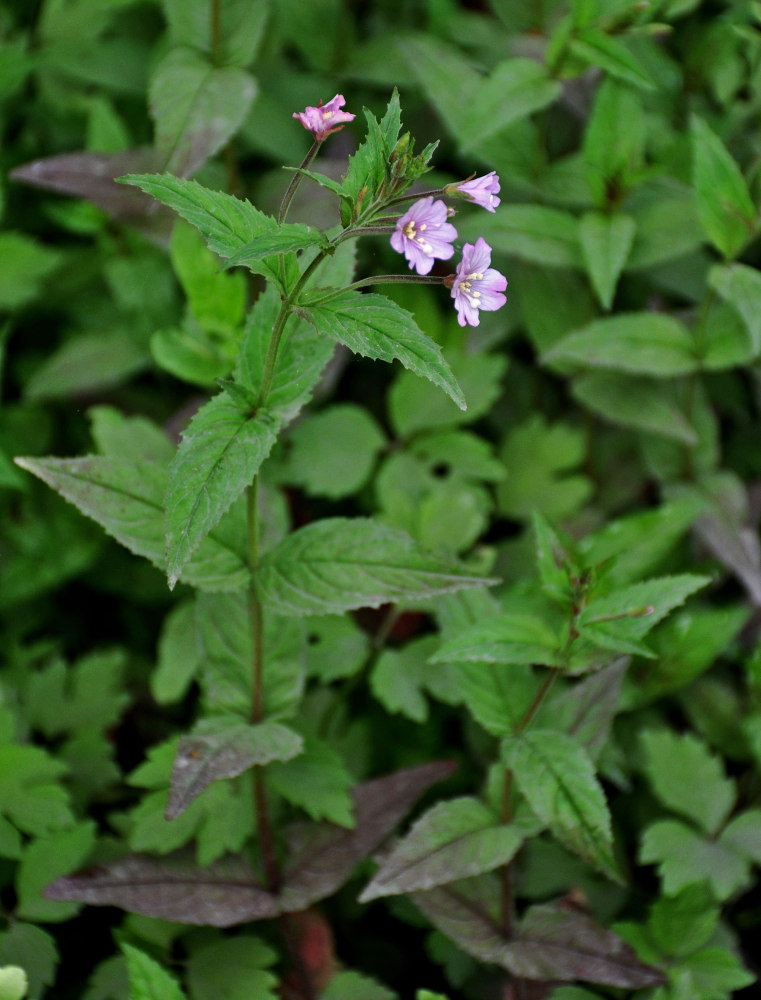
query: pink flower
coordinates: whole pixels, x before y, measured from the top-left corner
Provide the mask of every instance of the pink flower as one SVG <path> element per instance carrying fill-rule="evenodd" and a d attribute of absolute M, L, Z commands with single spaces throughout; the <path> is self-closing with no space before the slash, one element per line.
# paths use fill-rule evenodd
<path fill-rule="evenodd" d="M 293 113 L 293 117 L 298 119 L 304 127 L 313 133 L 317 141 L 322 141 L 330 134 L 341 129 L 344 123 L 354 120 L 355 115 L 339 110 L 346 103 L 343 95 L 337 94 L 333 99 L 323 106 L 321 101 L 317 107 L 307 106 L 304 112 Z"/>
<path fill-rule="evenodd" d="M 435 258 L 446 260 L 454 254 L 454 248 L 449 244 L 458 237 L 455 227 L 446 221 L 449 211 L 443 201 L 428 196 L 415 202 L 406 213 L 397 220 L 396 229 L 390 240 L 392 248 L 405 256 L 409 263 L 410 269 L 415 268 L 418 274 L 424 275 L 430 273 Z"/>
<path fill-rule="evenodd" d="M 507 280 L 500 272 L 490 267 L 492 249 L 481 236 L 474 244 L 464 244 L 462 260 L 457 267 L 451 293 L 458 313 L 458 322 L 461 327 L 467 324 L 479 326 L 479 310 L 493 311 L 502 307 L 506 301 L 506 297 L 503 293 L 507 286 Z"/>
<path fill-rule="evenodd" d="M 494 170 L 486 175 L 457 184 L 448 186 L 448 190 L 465 195 L 467 199 L 494 213 L 501 200 L 496 196 L 500 190 L 499 178 Z"/>

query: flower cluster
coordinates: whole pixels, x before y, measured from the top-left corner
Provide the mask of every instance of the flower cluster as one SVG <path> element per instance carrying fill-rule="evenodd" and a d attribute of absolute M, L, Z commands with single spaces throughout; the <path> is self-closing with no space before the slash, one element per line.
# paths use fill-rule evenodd
<path fill-rule="evenodd" d="M 392 248 L 406 258 L 410 269 L 421 275 L 429 275 L 436 260 L 449 260 L 454 254 L 453 242 L 458 238 L 457 229 L 447 220 L 455 213 L 436 194 L 462 198 L 493 213 L 499 204 L 500 181 L 494 170 L 480 177 L 471 177 L 462 182 L 450 184 L 440 190 L 419 198 L 396 221 L 390 240 Z M 460 326 L 479 326 L 479 311 L 495 311 L 505 305 L 507 280 L 501 273 L 490 266 L 492 249 L 480 236 L 474 244 L 464 243 L 461 262 L 456 266 L 456 273 L 441 280 L 450 288 Z M 313 134 L 318 143 L 356 116 L 341 110 L 345 103 L 344 97 L 338 94 L 324 106 L 310 107 L 293 115 Z"/>
<path fill-rule="evenodd" d="M 410 268 L 425 276 L 431 271 L 435 259 L 448 260 L 454 253 L 452 242 L 458 237 L 455 227 L 446 221 L 453 213 L 444 203 L 430 195 L 415 202 L 398 220 L 390 241 L 392 248 L 406 257 Z M 462 258 L 451 281 L 452 294 L 460 326 L 479 326 L 479 310 L 493 311 L 502 307 L 506 301 L 507 280 L 501 273 L 491 267 L 491 247 L 480 236 L 474 244 L 465 243 Z M 501 200 L 496 196 L 500 189 L 499 179 L 493 171 L 482 177 L 451 185 L 444 189 L 444 193 L 461 195 L 493 213 Z"/>

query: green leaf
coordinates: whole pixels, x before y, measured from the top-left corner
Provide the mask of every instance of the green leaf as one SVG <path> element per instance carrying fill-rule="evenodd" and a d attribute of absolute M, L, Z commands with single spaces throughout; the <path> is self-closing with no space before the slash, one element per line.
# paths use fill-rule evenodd
<path fill-rule="evenodd" d="M 0 964 L 5 965 L 12 964 L 20 966 L 25 970 L 29 980 L 28 1000 L 40 1000 L 47 987 L 51 986 L 55 979 L 55 972 L 58 961 L 58 954 L 53 937 L 37 926 L 19 921 L 12 923 L 7 931 L 0 933 Z"/>
<path fill-rule="evenodd" d="M 361 670 L 367 661 L 370 648 L 370 642 L 368 634 L 357 626 L 352 617 L 341 615 L 328 615 L 324 616 L 311 616 L 309 620 L 305 652 L 307 676 L 319 678 L 325 683 L 351 676 Z"/>
<path fill-rule="evenodd" d="M 158 646 L 158 657 L 156 666 L 150 676 L 151 694 L 159 704 L 170 704 L 181 699 L 200 668 L 200 658 L 198 653 L 195 629 L 195 607 L 193 601 L 186 601 L 175 605 L 164 620 Z"/>
<path fill-rule="evenodd" d="M 445 391 L 461 410 L 467 409 L 465 399 L 438 345 L 419 329 L 411 314 L 383 295 L 346 292 L 324 304 L 308 307 L 306 316 L 319 332 L 333 340 L 338 340 L 355 353 L 389 362 L 397 358 L 404 367 L 431 381 Z"/>
<path fill-rule="evenodd" d="M 633 312 L 600 319 L 566 336 L 545 353 L 542 359 L 544 363 L 569 363 L 588 368 L 602 368 L 635 374 L 650 375 L 667 378 L 697 371 L 698 365 L 693 340 L 686 326 L 669 314 L 650 312 Z"/>
<path fill-rule="evenodd" d="M 276 230 L 264 234 L 255 238 L 243 246 L 226 261 L 225 268 L 230 268 L 243 264 L 249 264 L 271 255 L 300 251 L 313 247 L 325 248 L 329 246 L 329 242 L 323 233 L 319 230 L 303 224 L 281 223 Z"/>
<path fill-rule="evenodd" d="M 583 162 L 587 183 L 599 208 L 607 208 L 613 198 L 619 198 L 634 181 L 643 167 L 646 135 L 646 124 L 639 95 L 627 86 L 623 86 L 612 77 L 606 77 L 596 91 L 592 111 L 585 131 L 583 147 Z"/>
<path fill-rule="evenodd" d="M 381 429 L 365 408 L 349 403 L 339 403 L 314 414 L 307 420 L 297 425 L 289 435 L 290 447 L 286 472 L 284 478 L 288 482 L 303 486 L 308 494 L 336 499 L 356 493 L 368 480 L 386 439 Z M 346 456 L 351 456 L 351 461 L 347 463 Z"/>
<path fill-rule="evenodd" d="M 708 839 L 684 823 L 674 820 L 658 820 L 646 829 L 642 838 L 640 860 L 646 864 L 657 864 L 663 881 L 663 891 L 668 895 L 675 895 L 688 886 L 705 881 L 710 885 L 717 901 L 724 901 L 737 891 L 749 885 L 751 880 L 750 863 L 746 856 L 737 852 L 732 846 Z"/>
<path fill-rule="evenodd" d="M 325 819 L 344 827 L 354 827 L 354 807 L 350 792 L 353 780 L 340 757 L 326 742 L 311 736 L 305 736 L 303 753 L 285 762 L 274 762 L 267 768 L 266 777 L 269 786 L 291 803 L 304 809 L 315 820 Z"/>
<path fill-rule="evenodd" d="M 698 249 L 704 241 L 703 232 L 698 213 L 696 196 L 694 190 L 671 183 L 660 188 L 651 189 L 644 187 L 633 195 L 628 206 L 636 224 L 636 233 L 626 265 L 626 271 L 635 271 L 672 261 Z"/>
<path fill-rule="evenodd" d="M 524 836 L 518 827 L 501 823 L 496 815 L 479 800 L 470 796 L 439 803 L 424 813 L 407 834 L 384 858 L 378 871 L 359 897 L 362 903 L 383 896 L 431 888 L 494 869 L 509 862 L 521 846 Z"/>
<path fill-rule="evenodd" d="M 720 910 L 713 902 L 705 884 L 696 884 L 685 889 L 675 897 L 661 897 L 651 906 L 647 924 L 650 935 L 662 954 L 679 958 L 689 955 L 708 943 L 716 931 L 720 916 Z"/>
<path fill-rule="evenodd" d="M 35 839 L 25 850 L 16 875 L 16 888 L 18 899 L 18 915 L 25 919 L 38 922 L 56 922 L 69 920 L 79 911 L 79 905 L 72 903 L 64 903 L 43 898 L 42 891 L 54 879 L 70 873 L 82 865 L 91 853 L 95 844 L 96 826 L 91 820 L 65 830 L 59 831 Z"/>
<path fill-rule="evenodd" d="M 260 939 L 250 935 L 241 935 L 237 937 L 213 941 L 193 951 L 188 960 L 187 980 L 191 1000 L 248 1000 L 277 1000 L 278 977 L 268 969 L 277 961 L 277 953 Z"/>
<path fill-rule="evenodd" d="M 388 396 L 389 415 L 398 434 L 404 436 L 411 435 L 421 430 L 439 430 L 475 421 L 489 412 L 502 391 L 501 381 L 507 367 L 507 359 L 500 355 L 481 353 L 458 353 L 449 356 L 453 373 L 468 402 L 467 411 L 459 409 L 431 385 L 422 383 L 410 372 L 401 372 L 395 379 Z"/>
<path fill-rule="evenodd" d="M 255 574 L 255 585 L 264 603 L 277 613 L 293 615 L 336 613 L 362 607 L 375 607 L 388 602 L 412 601 L 469 587 L 487 585 L 492 581 L 471 574 L 455 561 L 430 554 L 419 548 L 406 534 L 369 519 L 332 518 L 315 522 L 294 532 L 264 556 Z"/>
<path fill-rule="evenodd" d="M 153 959 L 135 947 L 126 943 L 122 943 L 121 948 L 127 962 L 129 981 L 129 1000 L 185 1000 L 185 996 L 174 978 Z"/>
<path fill-rule="evenodd" d="M 94 406 L 87 411 L 91 434 L 100 454 L 118 460 L 133 459 L 138 462 L 145 460 L 167 464 L 171 461 L 175 451 L 175 447 L 166 432 L 144 416 L 128 416 L 111 406 Z"/>
<path fill-rule="evenodd" d="M 219 522 L 231 505 L 247 488 L 276 441 L 280 423 L 268 410 L 246 410 L 226 392 L 222 392 L 199 410 L 183 433 L 182 439 L 170 471 L 165 500 L 166 513 L 167 574 L 170 588 L 174 586 L 186 564 L 208 534 Z"/>
<path fill-rule="evenodd" d="M 191 312 L 203 330 L 222 335 L 230 335 L 237 331 L 244 318 L 247 291 L 245 277 L 242 273 L 232 274 L 220 273 L 218 257 L 207 249 L 199 233 L 190 226 L 178 221 L 173 228 L 170 246 L 172 265 L 186 295 Z"/>
<path fill-rule="evenodd" d="M 586 436 L 583 431 L 566 423 L 549 424 L 541 414 L 534 414 L 510 430 L 500 451 L 500 457 L 505 464 L 507 475 L 497 486 L 498 510 L 505 516 L 528 521 L 536 511 L 551 519 L 560 519 L 573 513 L 589 499 L 594 485 L 587 477 L 571 471 L 585 460 L 586 448 Z"/>
<path fill-rule="evenodd" d="M 60 780 L 66 769 L 62 763 L 55 761 L 40 747 L 8 744 L 0 747 L 0 810 L 21 832 L 38 836 L 53 832 L 72 825 L 74 821 L 69 805 L 68 795 Z"/>
<path fill-rule="evenodd" d="M 109 458 L 91 456 L 77 459 L 35 458 L 16 458 L 16 464 L 37 476 L 75 505 L 81 512 L 97 521 L 111 536 L 135 554 L 144 556 L 160 569 L 165 570 L 163 497 L 166 489 L 167 473 L 163 466 L 150 462 L 123 462 Z M 202 589 L 234 589 L 246 585 L 248 574 L 243 557 L 236 548 L 228 529 L 221 527 L 202 541 L 194 557 L 182 572 L 182 580 Z M 231 534 L 236 540 L 241 536 L 237 530 Z"/>
<path fill-rule="evenodd" d="M 674 989 L 678 996 L 697 996 L 711 1000 L 721 1000 L 755 983 L 757 979 L 751 972 L 744 968 L 739 957 L 724 948 L 712 947 L 702 950 L 682 960 L 679 966 L 672 974 Z"/>
<path fill-rule="evenodd" d="M 119 179 L 123 183 L 135 185 L 149 195 L 166 205 L 200 231 L 210 249 L 227 259 L 256 237 L 277 231 L 278 225 L 276 220 L 259 211 L 247 201 L 222 192 L 210 190 L 197 182 L 165 174 L 131 174 Z"/>
<path fill-rule="evenodd" d="M 214 55 L 220 65 L 227 66 L 231 65 L 246 66 L 253 60 L 267 22 L 270 11 L 269 2 L 253 5 L 237 0 L 223 0 L 219 4 L 216 15 L 215 33 L 212 29 L 207 0 L 164 0 L 163 6 L 173 44 L 196 49 L 210 56 Z"/>
<path fill-rule="evenodd" d="M 496 251 L 509 254 L 523 260 L 538 263 L 545 267 L 582 268 L 583 262 L 579 240 L 579 224 L 575 216 L 561 210 L 540 205 L 508 204 L 502 203 L 498 212 L 488 218 L 478 220 L 478 231 Z"/>
<path fill-rule="evenodd" d="M 63 257 L 61 253 L 39 243 L 23 233 L 11 232 L 2 232 L 0 236 L 0 310 L 10 310 L 18 308 L 38 297 L 45 281 L 62 263 Z"/>
<path fill-rule="evenodd" d="M 417 722 L 425 722 L 429 716 L 428 703 L 424 693 L 426 682 L 435 670 L 427 663 L 429 655 L 436 645 L 435 637 L 428 636 L 407 643 L 400 649 L 384 649 L 379 655 L 370 675 L 370 689 L 388 712 L 400 714 Z"/>
<path fill-rule="evenodd" d="M 116 723 L 130 699 L 123 689 L 123 678 L 126 656 L 120 648 L 92 653 L 78 660 L 73 667 L 68 668 L 62 660 L 55 660 L 43 669 L 36 671 L 29 676 L 26 693 L 27 717 L 31 724 L 49 738 L 94 726 L 102 732 Z"/>
<path fill-rule="evenodd" d="M 521 736 L 507 739 L 503 745 L 503 754 L 532 810 L 547 825 L 562 844 L 615 881 L 621 880 L 612 852 L 613 844 L 609 812 L 603 791 L 595 777 L 595 769 L 586 752 L 575 740 L 563 733 L 538 729 L 524 732 Z"/>
<path fill-rule="evenodd" d="M 447 641 L 432 658 L 433 662 L 461 661 L 470 662 L 486 662 L 508 664 L 539 664 L 549 666 L 558 666 L 562 658 L 560 653 L 561 639 L 555 630 L 541 619 L 536 613 L 509 612 L 471 626 Z"/>
<path fill-rule="evenodd" d="M 373 978 L 357 971 L 344 969 L 334 974 L 328 985 L 320 994 L 320 1000 L 397 1000 L 397 994 Z"/>
<path fill-rule="evenodd" d="M 505 129 L 517 121 L 553 103 L 561 92 L 560 82 L 550 78 L 547 68 L 541 63 L 529 58 L 516 57 L 499 62 L 476 90 L 470 103 L 470 112 L 459 135 L 465 152 L 473 150 L 496 133 Z"/>
<path fill-rule="evenodd" d="M 302 317 L 292 314 L 286 322 L 283 341 L 279 347 L 272 384 L 266 406 L 285 423 L 290 423 L 311 397 L 325 367 L 334 353 L 335 344 L 318 333 Z M 271 333 L 281 304 L 281 298 L 273 284 L 269 284 L 257 300 L 247 319 L 235 375 L 237 381 L 257 396 L 260 390 Z"/>
<path fill-rule="evenodd" d="M 265 765 L 273 761 L 287 761 L 301 753 L 304 743 L 299 734 L 283 725 L 268 719 L 253 725 L 243 723 L 235 716 L 202 720 L 191 732 L 180 739 L 174 761 L 166 813 L 167 819 L 172 820 L 182 813 L 199 794 L 214 781 L 237 776 L 255 765 Z"/>
<path fill-rule="evenodd" d="M 77 335 L 68 340 L 48 357 L 27 382 L 24 395 L 31 401 L 66 398 L 80 394 L 90 394 L 110 388 L 148 367 L 150 359 L 147 351 L 127 329 L 117 329 Z"/>
<path fill-rule="evenodd" d="M 217 67 L 199 53 L 188 48 L 178 47 L 170 50 L 154 70 L 149 89 L 150 110 L 155 123 L 155 146 L 163 168 L 168 173 L 182 176 L 193 173 L 208 159 L 220 150 L 242 125 L 251 107 L 257 89 L 255 80 L 243 70 L 235 67 Z"/>
<path fill-rule="evenodd" d="M 582 216 L 579 226 L 579 239 L 586 268 L 597 296 L 604 309 L 609 310 L 612 304 L 618 280 L 624 267 L 635 236 L 636 222 L 629 216 L 621 213 L 610 215 L 588 212 Z"/>
<path fill-rule="evenodd" d="M 707 835 L 714 835 L 720 829 L 733 807 L 737 796 L 735 781 L 725 777 L 721 760 L 701 740 L 689 733 L 676 734 L 669 731 L 650 731 L 643 732 L 639 737 L 644 751 L 644 769 L 655 795 L 669 809 L 696 822 Z M 695 788 L 700 788 L 700 795 L 695 794 Z"/>
<path fill-rule="evenodd" d="M 691 121 L 694 160 L 693 167 L 693 180 L 698 200 L 698 213 L 706 235 L 717 249 L 728 259 L 736 257 L 756 231 L 757 213 L 745 181 L 736 163 L 720 139 L 702 119 L 693 114 Z"/>
<path fill-rule="evenodd" d="M 744 323 L 750 337 L 752 354 L 755 358 L 761 351 L 761 272 L 742 264 L 735 263 L 723 265 L 716 265 L 708 271 L 708 284 L 738 312 Z"/>
<path fill-rule="evenodd" d="M 655 90 L 655 84 L 649 72 L 632 53 L 625 43 L 597 28 L 587 28 L 580 31 L 571 40 L 569 47 L 573 53 L 593 66 L 597 66 L 614 77 L 644 90 Z"/>
<path fill-rule="evenodd" d="M 676 389 L 671 382 L 640 376 L 593 371 L 574 379 L 571 385 L 572 395 L 590 410 L 615 425 L 639 430 L 675 440 L 689 446 L 694 446 L 698 440 L 697 434 L 682 410 Z"/>
<path fill-rule="evenodd" d="M 462 663 L 455 666 L 455 690 L 477 722 L 488 732 L 497 737 L 512 736 L 528 709 L 537 691 L 537 682 L 529 665 L 502 664 Z"/>

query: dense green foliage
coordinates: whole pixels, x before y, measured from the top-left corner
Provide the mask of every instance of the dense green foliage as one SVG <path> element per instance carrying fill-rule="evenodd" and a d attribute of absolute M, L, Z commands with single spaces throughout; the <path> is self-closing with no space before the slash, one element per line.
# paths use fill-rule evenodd
<path fill-rule="evenodd" d="M 761 910 L 761 567 L 758 433 L 760 402 L 761 4 L 750 0 L 489 0 L 484 3 L 308 0 L 0 0 L 0 844 L 0 1000 L 418 1000 L 639 997 L 655 1000 L 717 1000 L 754 989 Z M 460 326 L 456 269 L 444 252 L 421 280 L 388 242 L 398 216 L 428 192 L 456 208 L 457 251 L 483 237 L 508 280 L 507 305 Z M 347 97 L 343 128 L 315 142 L 294 115 L 337 94 Z M 502 187 L 496 211 L 457 195 L 457 183 L 495 170 Z"/>

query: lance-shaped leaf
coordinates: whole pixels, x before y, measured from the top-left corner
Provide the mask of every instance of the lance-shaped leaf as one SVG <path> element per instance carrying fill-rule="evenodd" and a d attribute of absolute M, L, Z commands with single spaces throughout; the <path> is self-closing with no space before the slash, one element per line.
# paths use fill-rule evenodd
<path fill-rule="evenodd" d="M 253 77 L 242 69 L 228 66 L 217 66 L 193 49 L 179 46 L 171 49 L 157 66 L 151 81 L 149 93 L 151 113 L 156 123 L 155 144 L 166 172 L 178 175 L 192 174 L 227 142 L 245 120 L 256 93 L 256 83 Z"/>
<path fill-rule="evenodd" d="M 332 518 L 315 522 L 292 533 L 265 555 L 255 573 L 255 585 L 263 601 L 275 612 L 288 615 L 337 613 L 363 607 L 376 607 L 389 602 L 410 601 L 466 588 L 493 584 L 498 581 L 476 576 L 459 563 L 425 551 L 403 532 L 371 519 Z"/>
<path fill-rule="evenodd" d="M 621 881 L 612 852 L 613 844 L 610 817 L 604 793 L 595 775 L 595 769 L 587 753 L 578 742 L 566 734 L 549 730 L 530 730 L 517 737 L 503 741 L 503 755 L 530 807 L 565 846 L 615 881 Z"/>
<path fill-rule="evenodd" d="M 560 652 L 561 641 L 555 631 L 535 614 L 514 612 L 474 624 L 443 644 L 432 658 L 432 662 L 449 662 L 453 661 L 534 664 L 557 666 L 563 662 Z"/>
<path fill-rule="evenodd" d="M 303 224 L 281 224 L 277 229 L 257 237 L 247 243 L 229 258 L 225 266 L 227 268 L 250 263 L 271 255 L 299 251 L 312 246 L 328 247 L 328 241 L 321 231 Z"/>
<path fill-rule="evenodd" d="M 620 657 L 608 666 L 593 673 L 582 681 L 556 695 L 549 704 L 549 716 L 563 720 L 565 730 L 584 746 L 593 762 L 598 758 L 607 740 L 612 722 L 618 708 L 624 676 L 629 664 L 629 657 Z"/>
<path fill-rule="evenodd" d="M 492 870 L 510 861 L 524 841 L 523 833 L 517 826 L 502 823 L 488 806 L 474 797 L 464 797 L 438 804 L 426 812 L 383 860 L 379 870 L 360 896 L 362 903 L 381 896 L 426 889 Z"/>
<path fill-rule="evenodd" d="M 203 540 L 218 523 L 230 506 L 252 481 L 254 476 L 276 441 L 280 422 L 267 410 L 252 411 L 226 392 L 222 392 L 199 410 L 183 434 L 181 443 L 171 467 L 165 500 L 166 510 L 167 573 L 170 587 L 174 586 L 183 568 Z"/>
<path fill-rule="evenodd" d="M 721 140 L 703 120 L 693 114 L 691 122 L 694 155 L 693 170 L 693 180 L 698 202 L 698 213 L 705 233 L 717 249 L 727 258 L 734 258 L 750 239 L 757 227 L 757 212 L 750 195 L 747 184 L 737 164 Z"/>
<path fill-rule="evenodd" d="M 378 360 L 390 362 L 397 358 L 404 367 L 429 380 L 444 390 L 462 410 L 466 409 L 465 398 L 449 366 L 443 357 L 439 346 L 418 327 L 412 315 L 385 296 L 348 291 L 323 304 L 310 306 L 304 313 L 319 332 L 333 340 L 338 340 L 355 353 Z"/>
<path fill-rule="evenodd" d="M 52 882 L 44 892 L 45 898 L 76 901 L 94 905 L 117 906 L 128 911 L 177 922 L 222 927 L 278 915 L 277 899 L 259 885 L 249 864 L 242 858 L 230 856 L 204 868 L 197 867 L 188 853 L 179 852 L 159 862 L 146 855 L 134 854 L 104 865 L 98 865 Z"/>
<path fill-rule="evenodd" d="M 618 935 L 596 923 L 586 913 L 558 904 L 546 904 L 532 907 L 528 910 L 520 924 L 516 941 L 508 945 L 505 951 L 504 964 L 517 976 L 536 980 L 587 981 L 629 989 L 660 986 L 667 980 L 659 970 L 640 961 L 632 949 Z"/>
<path fill-rule="evenodd" d="M 627 260 L 635 236 L 636 224 L 631 217 L 621 213 L 610 215 L 594 212 L 587 212 L 581 219 L 579 229 L 580 244 L 586 268 L 597 296 L 604 309 L 610 309 L 618 280 Z"/>
<path fill-rule="evenodd" d="M 122 462 L 106 457 L 88 456 L 74 459 L 42 458 L 18 458 L 17 464 L 37 476 L 72 503 L 84 514 L 98 522 L 111 536 L 135 554 L 145 557 L 161 570 L 165 568 L 163 516 L 163 497 L 166 489 L 167 472 L 165 467 L 151 462 Z M 247 585 L 248 573 L 243 556 L 236 547 L 235 540 L 242 533 L 235 529 L 231 536 L 226 526 L 220 525 L 217 531 L 204 538 L 194 556 L 185 566 L 181 575 L 182 580 L 203 590 L 235 590 Z"/>
<path fill-rule="evenodd" d="M 561 904 L 547 904 L 530 908 L 509 941 L 503 936 L 498 920 L 498 887 L 479 879 L 411 894 L 412 900 L 431 922 L 465 951 L 482 961 L 494 963 L 522 978 L 558 982 L 588 981 L 631 989 L 658 986 L 666 980 L 659 970 L 640 961 L 632 950 L 618 935 L 595 923 L 583 913 L 567 909 Z"/>
<path fill-rule="evenodd" d="M 126 961 L 129 986 L 129 995 L 136 1000 L 186 1000 L 185 996 L 174 978 L 155 960 L 136 948 L 123 942 L 121 946 Z"/>
<path fill-rule="evenodd" d="M 688 374 L 698 369 L 698 363 L 693 338 L 684 324 L 668 314 L 649 312 L 636 312 L 603 318 L 567 335 L 545 353 L 542 360 L 546 363 L 562 362 L 564 366 L 569 363 L 589 368 L 599 368 L 660 377 L 669 377 Z"/>
<path fill-rule="evenodd" d="M 227 258 L 257 237 L 274 232 L 279 228 L 276 220 L 259 211 L 247 201 L 222 192 L 211 190 L 194 181 L 184 179 L 165 174 L 131 174 L 119 179 L 124 183 L 133 184 L 173 210 L 201 232 L 210 248 L 221 256 Z"/>
<path fill-rule="evenodd" d="M 737 310 L 745 325 L 751 340 L 753 355 L 757 356 L 761 350 L 761 272 L 743 264 L 734 263 L 725 265 L 715 265 L 708 273 L 708 282 L 719 294 Z"/>
<path fill-rule="evenodd" d="M 197 796 L 213 781 L 238 775 L 255 765 L 264 765 L 272 761 L 286 761 L 298 755 L 302 749 L 304 739 L 295 731 L 273 720 L 268 720 L 252 725 L 241 722 L 238 717 L 221 717 L 202 721 L 193 732 L 180 739 L 172 770 L 169 795 L 165 816 L 169 821 L 180 815 Z"/>
<path fill-rule="evenodd" d="M 292 850 L 285 867 L 280 903 L 284 912 L 304 909 L 335 891 L 347 880 L 359 862 L 373 852 L 430 786 L 449 777 L 457 766 L 448 761 L 435 761 L 430 763 L 401 770 L 386 776 L 359 784 L 351 791 L 355 809 L 356 825 L 350 829 L 331 824 L 301 825 L 292 839 Z"/>

